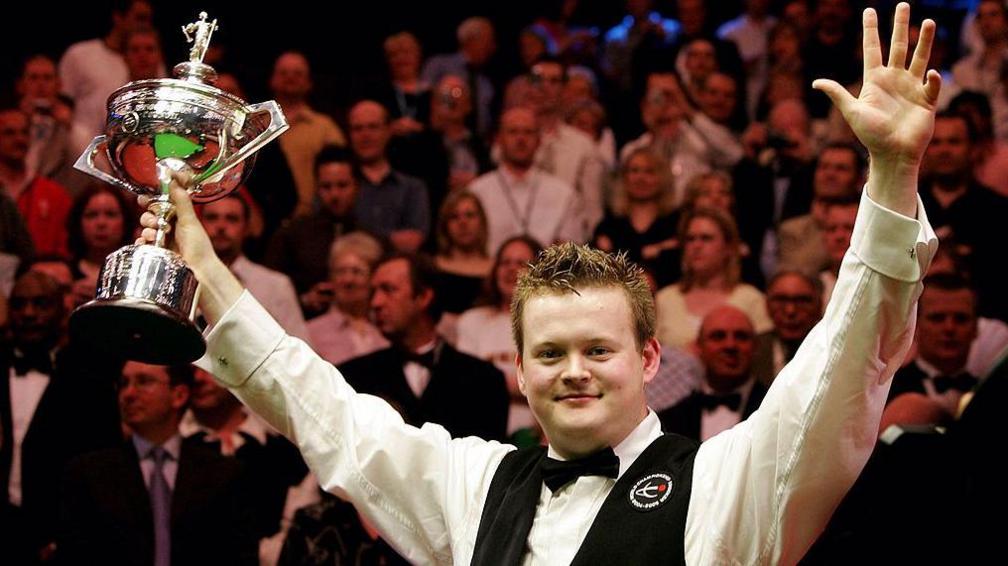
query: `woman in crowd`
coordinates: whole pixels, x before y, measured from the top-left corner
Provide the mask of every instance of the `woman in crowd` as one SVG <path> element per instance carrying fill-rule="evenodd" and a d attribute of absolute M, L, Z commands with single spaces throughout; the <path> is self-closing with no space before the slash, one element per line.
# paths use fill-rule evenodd
<path fill-rule="evenodd" d="M 675 196 L 670 168 L 665 160 L 649 147 L 643 147 L 631 152 L 623 162 L 618 180 L 612 194 L 609 211 L 596 228 L 593 238 L 593 245 L 606 251 L 625 251 L 632 260 L 639 263 L 651 272 L 659 286 L 666 285 L 677 279 L 679 274 L 677 227 L 679 214 L 674 208 Z"/>
<path fill-rule="evenodd" d="M 436 231 L 438 253 L 435 257 L 435 265 L 440 273 L 438 295 L 445 313 L 451 318 L 472 307 L 483 289 L 484 280 L 491 271 L 492 263 L 486 249 L 488 236 L 486 215 L 477 197 L 467 190 L 459 190 L 448 195 L 440 210 Z"/>
<path fill-rule="evenodd" d="M 718 209 L 698 208 L 685 213 L 680 225 L 679 237 L 682 244 L 682 277 L 677 283 L 661 289 L 655 297 L 658 316 L 657 336 L 663 345 L 688 348 L 693 346 L 702 319 L 716 307 L 726 304 L 736 306 L 748 315 L 758 334 L 772 328 L 763 294 L 754 287 L 741 282 L 741 244 L 735 223 L 728 214 Z"/>
<path fill-rule="evenodd" d="M 384 41 L 384 51 L 389 74 L 389 81 L 376 94 L 377 99 L 388 109 L 393 134 L 398 136 L 411 134 L 423 130 L 429 122 L 430 100 L 430 87 L 420 76 L 422 53 L 420 44 L 412 33 L 404 31 L 390 36 Z"/>
<path fill-rule="evenodd" d="M 510 305 L 518 275 L 541 251 L 541 244 L 526 236 L 518 236 L 506 240 L 498 250 L 490 276 L 486 280 L 485 305 L 467 310 L 458 319 L 458 340 L 456 346 L 460 351 L 491 362 L 505 374 L 511 399 L 507 431 L 518 444 L 529 442 L 537 437 L 535 422 L 525 398 L 519 390 L 514 363 L 517 350 L 511 335 Z"/>
<path fill-rule="evenodd" d="M 73 291 L 76 306 L 95 298 L 98 275 L 107 255 L 132 242 L 139 217 L 139 213 L 122 190 L 106 185 L 91 185 L 75 197 L 67 218 L 68 246 L 70 250 L 74 280 Z"/>
<path fill-rule="evenodd" d="M 362 232 L 352 232 L 334 240 L 329 259 L 329 270 L 333 300 L 329 312 L 308 321 L 307 326 L 312 344 L 319 355 L 335 365 L 353 358 L 387 347 L 388 343 L 378 330 L 368 319 L 370 307 L 370 278 L 374 268 L 383 255 L 382 245 L 371 236 Z"/>

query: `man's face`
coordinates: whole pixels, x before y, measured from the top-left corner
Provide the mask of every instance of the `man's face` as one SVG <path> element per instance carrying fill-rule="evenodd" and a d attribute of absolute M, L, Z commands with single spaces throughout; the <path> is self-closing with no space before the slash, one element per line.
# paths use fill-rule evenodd
<path fill-rule="evenodd" d="M 702 33 L 706 17 L 706 9 L 703 0 L 680 0 L 677 2 L 678 8 L 678 15 L 684 33 L 688 36 L 694 36 Z"/>
<path fill-rule="evenodd" d="M 8 299 L 10 312 L 10 326 L 15 343 L 23 347 L 52 347 L 59 337 L 64 313 L 64 297 L 57 283 L 41 273 L 29 273 L 17 280 Z"/>
<path fill-rule="evenodd" d="M 433 299 L 433 291 L 427 290 L 415 294 L 411 283 L 408 262 L 404 259 L 393 259 L 378 266 L 372 278 L 372 289 L 371 304 L 376 326 L 390 341 L 395 342 L 399 339 L 423 317 L 428 306 Z"/>
<path fill-rule="evenodd" d="M 737 101 L 737 89 L 735 81 L 730 77 L 722 73 L 713 73 L 708 76 L 700 95 L 699 102 L 704 112 L 713 120 L 720 123 L 727 123 L 732 117 Z"/>
<path fill-rule="evenodd" d="M 805 153 L 809 142 L 809 118 L 801 104 L 791 100 L 785 100 L 774 106 L 768 118 L 768 125 L 770 132 L 784 138 L 791 144 L 780 151 L 782 155 L 795 159 L 803 160 L 808 157 Z"/>
<path fill-rule="evenodd" d="M 358 185 L 353 173 L 351 165 L 346 162 L 329 162 L 321 165 L 318 169 L 317 191 L 319 199 L 323 207 L 336 217 L 344 217 L 352 211 L 355 203 L 358 190 Z"/>
<path fill-rule="evenodd" d="M 26 156 L 29 144 L 29 121 L 27 116 L 19 111 L 9 110 L 0 112 L 0 161 L 16 166 L 22 165 Z"/>
<path fill-rule="evenodd" d="M 307 96 L 311 89 L 312 85 L 309 65 L 305 57 L 297 53 L 285 53 L 276 60 L 270 82 L 270 88 L 276 96 L 299 99 Z"/>
<path fill-rule="evenodd" d="M 839 265 L 849 246 L 857 214 L 857 205 L 840 204 L 831 206 L 826 210 L 826 221 L 824 227 L 824 241 L 827 253 L 833 265 Z"/>
<path fill-rule="evenodd" d="M 198 410 L 210 410 L 218 408 L 231 401 L 233 397 L 229 390 L 217 384 L 210 373 L 196 367 L 194 375 L 194 382 L 190 400 L 192 408 Z"/>
<path fill-rule="evenodd" d="M 968 290 L 947 290 L 925 287 L 919 303 L 919 313 L 917 331 L 918 354 L 927 362 L 940 367 L 948 365 L 962 367 L 967 359 L 970 347 L 977 333 L 977 321 L 973 297 Z"/>
<path fill-rule="evenodd" d="M 942 117 L 935 120 L 934 133 L 925 153 L 923 169 L 933 175 L 944 177 L 959 177 L 967 174 L 972 171 L 971 146 L 968 133 L 968 128 L 964 118 L 957 117 Z"/>
<path fill-rule="evenodd" d="M 172 387 L 166 366 L 152 365 L 134 361 L 128 361 L 122 371 L 119 383 L 118 401 L 122 419 L 131 429 L 142 434 L 146 431 L 162 427 L 176 419 L 179 411 L 185 404 L 189 396 L 189 387 L 179 384 Z"/>
<path fill-rule="evenodd" d="M 421 62 L 421 52 L 419 44 L 409 36 L 403 36 L 387 43 L 385 50 L 386 61 L 392 76 L 396 78 L 410 79 L 418 76 Z"/>
<path fill-rule="evenodd" d="M 642 118 L 650 133 L 657 139 L 673 139 L 677 136 L 684 113 L 675 100 L 674 93 L 681 90 L 675 75 L 671 74 L 660 73 L 649 75 L 647 82 L 647 90 L 645 98 L 642 102 Z"/>
<path fill-rule="evenodd" d="M 84 209 L 81 220 L 82 233 L 85 244 L 91 249 L 104 250 L 118 246 L 122 239 L 124 229 L 124 221 L 119 202 L 113 195 L 107 192 L 98 192 L 90 198 Z"/>
<path fill-rule="evenodd" d="M 391 134 L 385 110 L 376 102 L 366 101 L 357 104 L 351 110 L 348 116 L 350 142 L 352 149 L 360 161 L 364 163 L 374 162 L 384 157 L 387 144 Z"/>
<path fill-rule="evenodd" d="M 534 253 L 525 242 L 515 241 L 510 243 L 501 250 L 500 255 L 494 275 L 497 287 L 504 300 L 509 304 L 514 292 L 517 280 L 521 272 L 525 270 L 534 258 Z"/>
<path fill-rule="evenodd" d="M 463 48 L 470 62 L 475 66 L 479 67 L 487 63 L 496 51 L 496 46 L 494 29 L 489 26 L 481 26 L 481 32 L 467 42 Z"/>
<path fill-rule="evenodd" d="M 500 147 L 503 161 L 519 167 L 526 167 L 531 166 L 540 140 L 537 119 L 530 109 L 522 108 L 514 108 L 506 112 L 501 119 L 501 126 L 497 138 Z"/>
<path fill-rule="evenodd" d="M 552 111 L 559 110 L 564 86 L 564 70 L 561 64 L 552 61 L 536 63 L 531 70 L 532 82 L 536 90 L 536 96 L 543 110 Z"/>
<path fill-rule="evenodd" d="M 990 43 L 1002 41 L 1008 31 L 1008 22 L 1005 18 L 1005 7 L 997 5 L 999 1 L 987 0 L 980 3 L 977 8 L 976 19 L 977 28 L 981 37 L 986 42 Z"/>
<path fill-rule="evenodd" d="M 775 330 L 782 341 L 793 342 L 802 341 L 821 316 L 821 297 L 816 293 L 816 289 L 807 281 L 798 275 L 783 275 L 774 281 L 767 291 L 767 303 L 770 316 L 774 323 Z"/>
<path fill-rule="evenodd" d="M 686 269 L 696 275 L 710 275 L 724 269 L 729 257 L 728 245 L 719 225 L 710 218 L 699 217 L 691 220 L 685 233 L 685 240 L 683 244 L 683 251 Z"/>
<path fill-rule="evenodd" d="M 706 369 L 705 377 L 711 387 L 720 392 L 727 392 L 743 384 L 749 377 L 754 345 L 754 331 L 751 323 L 744 313 L 733 307 L 721 307 L 708 314 L 701 327 L 697 342 L 700 352 L 700 357 Z"/>
<path fill-rule="evenodd" d="M 162 57 L 159 43 L 157 37 L 150 33 L 138 33 L 130 36 L 125 47 L 124 57 L 132 80 L 140 80 L 157 78 Z"/>
<path fill-rule="evenodd" d="M 705 39 L 697 39 L 690 42 L 686 47 L 684 65 L 692 80 L 701 80 L 717 70 L 717 63 L 715 51 L 713 44 L 709 41 Z"/>
<path fill-rule="evenodd" d="M 444 123 L 445 122 L 462 123 L 471 110 L 471 104 L 469 90 L 463 79 L 454 75 L 448 75 L 439 80 L 432 102 L 432 121 Z"/>
<path fill-rule="evenodd" d="M 837 148 L 827 148 L 819 156 L 814 174 L 813 186 L 814 194 L 820 198 L 836 198 L 851 194 L 856 191 L 856 187 L 861 177 L 856 156 L 851 151 Z"/>
<path fill-rule="evenodd" d="M 28 61 L 18 83 L 18 91 L 21 96 L 35 100 L 52 100 L 57 96 L 59 89 L 59 83 L 55 65 L 52 60 L 44 57 L 35 57 Z"/>
<path fill-rule="evenodd" d="M 644 385 L 653 378 L 658 368 L 660 346 L 653 338 L 639 348 L 636 342 L 630 305 L 624 290 L 609 288 L 578 288 L 578 293 L 546 294 L 532 296 L 525 304 L 522 323 L 524 347 L 516 362 L 519 386 L 552 445 L 565 457 L 583 455 L 620 442 L 636 427 L 646 414 Z"/>
<path fill-rule="evenodd" d="M 841 29 L 846 26 L 850 18 L 851 12 L 848 0 L 818 0 L 815 14 L 815 20 L 819 27 L 828 30 L 836 30 Z"/>
<path fill-rule="evenodd" d="M 242 204 L 235 196 L 214 201 L 203 206 L 201 214 L 201 220 L 205 229 L 211 240 L 215 252 L 222 257 L 233 257 L 240 254 L 247 228 L 247 222 Z"/>
<path fill-rule="evenodd" d="M 151 5 L 145 1 L 136 1 L 132 3 L 127 11 L 121 14 L 113 12 L 113 22 L 115 27 L 122 33 L 133 30 L 151 27 L 153 14 Z"/>

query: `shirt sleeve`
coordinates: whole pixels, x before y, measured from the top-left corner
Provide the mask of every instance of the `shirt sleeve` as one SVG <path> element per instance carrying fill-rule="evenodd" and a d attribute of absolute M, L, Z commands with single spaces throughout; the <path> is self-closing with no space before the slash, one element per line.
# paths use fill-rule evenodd
<path fill-rule="evenodd" d="M 760 408 L 747 420 L 702 444 L 695 459 L 693 486 L 686 527 L 687 564 L 795 564 L 823 530 L 836 507 L 859 475 L 873 448 L 890 381 L 909 346 L 915 326 L 915 304 L 922 290 L 921 280 L 938 245 L 919 198 L 917 221 L 874 204 L 864 191 L 849 251 L 844 259 L 833 295 L 821 322 L 810 332 L 793 359 L 775 379 Z"/>
<path fill-rule="evenodd" d="M 474 538 L 488 486 L 499 462 L 512 447 L 475 438 L 451 439 L 446 429 L 429 423 L 420 428 L 408 426 L 391 406 L 379 398 L 356 393 L 333 366 L 316 355 L 304 342 L 288 336 L 246 290 L 208 334 L 208 352 L 196 365 L 208 371 L 267 422 L 296 444 L 323 488 L 354 503 L 398 552 L 413 563 L 452 564 L 452 547 Z"/>

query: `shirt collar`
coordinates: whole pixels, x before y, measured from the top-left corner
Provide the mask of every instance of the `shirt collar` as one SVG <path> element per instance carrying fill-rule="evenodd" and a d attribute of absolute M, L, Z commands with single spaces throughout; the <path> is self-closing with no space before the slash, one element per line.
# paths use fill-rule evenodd
<path fill-rule="evenodd" d="M 646 448 L 658 438 L 662 436 L 661 423 L 655 412 L 648 408 L 647 415 L 620 443 L 613 447 L 614 452 L 620 460 L 619 477 L 621 477 L 636 460 Z M 548 446 L 548 456 L 555 459 L 565 460 L 557 454 L 553 447 Z"/>
<path fill-rule="evenodd" d="M 181 447 L 181 436 L 177 432 L 160 446 L 177 462 L 179 460 Z M 139 459 L 142 460 L 148 456 L 150 451 L 155 445 L 151 442 L 143 438 L 137 434 L 133 434 L 131 438 Z"/>

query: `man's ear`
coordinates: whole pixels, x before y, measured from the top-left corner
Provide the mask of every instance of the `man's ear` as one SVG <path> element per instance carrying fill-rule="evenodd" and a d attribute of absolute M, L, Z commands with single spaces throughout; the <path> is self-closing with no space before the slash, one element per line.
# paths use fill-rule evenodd
<path fill-rule="evenodd" d="M 525 385 L 522 360 L 522 353 L 517 353 L 515 357 L 516 373 L 517 381 L 520 392 L 527 397 L 527 393 Z"/>
<path fill-rule="evenodd" d="M 652 381 L 658 371 L 660 365 L 661 349 L 660 344 L 656 338 L 652 337 L 644 345 L 642 352 L 643 376 L 643 383 L 647 384 Z"/>

